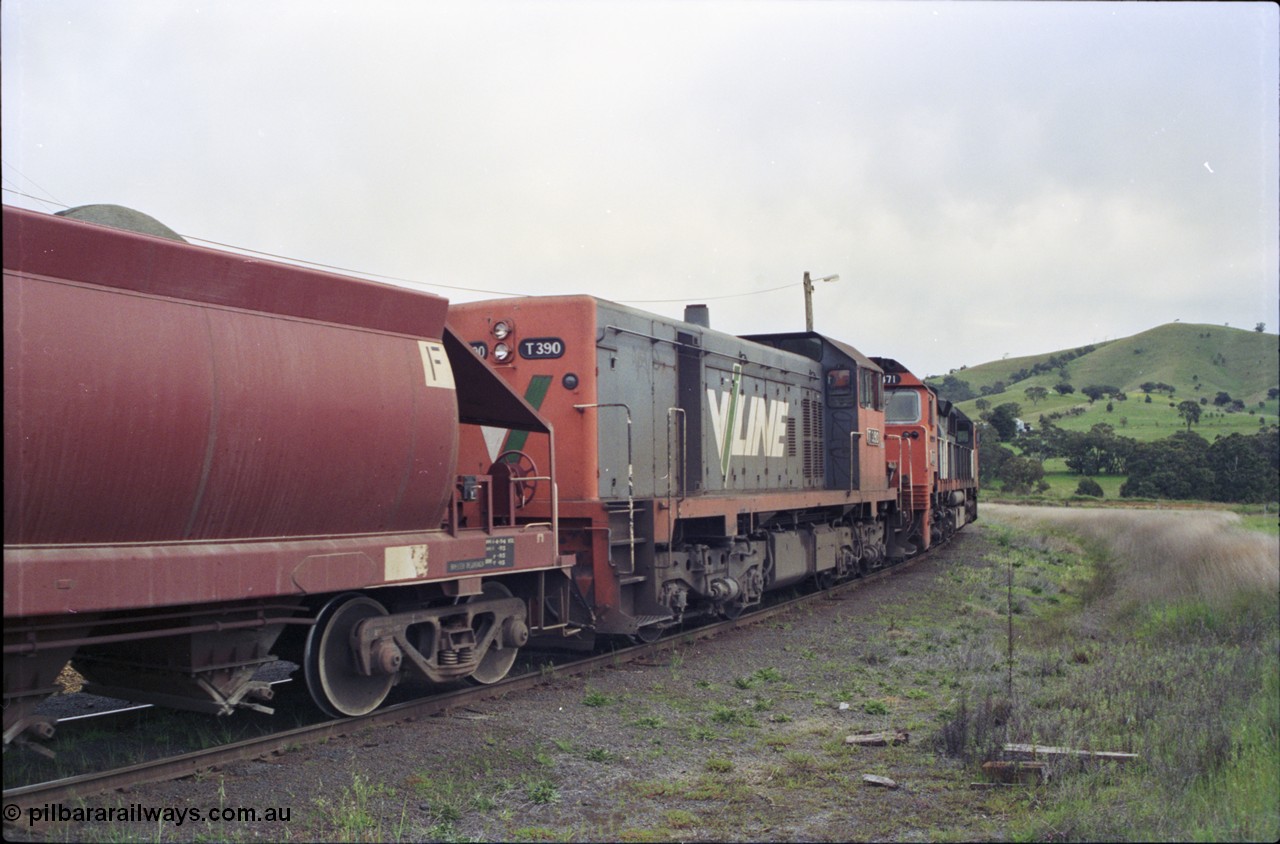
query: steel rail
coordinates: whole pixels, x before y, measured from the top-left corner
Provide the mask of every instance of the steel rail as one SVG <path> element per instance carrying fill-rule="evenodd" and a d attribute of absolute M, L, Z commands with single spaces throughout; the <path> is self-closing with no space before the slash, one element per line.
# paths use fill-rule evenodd
<path fill-rule="evenodd" d="M 381 708 L 362 716 L 325 721 L 175 756 L 152 760 L 102 772 L 90 773 L 3 790 L 3 802 L 24 808 L 76 800 L 127 787 L 181 778 L 236 762 L 268 757 L 364 730 L 436 716 L 465 705 L 514 692 L 527 690 L 560 678 L 579 675 L 641 659 L 731 631 L 749 627 L 817 600 L 830 600 L 842 594 L 902 572 L 932 555 L 934 548 L 922 554 L 821 591 L 787 599 L 734 619 L 721 621 L 665 636 L 657 641 L 599 654 L 560 665 L 549 671 L 532 671 L 491 684 L 442 693 Z"/>

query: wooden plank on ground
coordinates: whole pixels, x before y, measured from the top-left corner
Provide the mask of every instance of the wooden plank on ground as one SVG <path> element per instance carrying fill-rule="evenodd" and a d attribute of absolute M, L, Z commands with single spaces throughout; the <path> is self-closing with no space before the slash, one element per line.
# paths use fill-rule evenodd
<path fill-rule="evenodd" d="M 862 746 L 886 746 L 891 744 L 897 746 L 909 742 L 909 732 L 902 730 L 885 732 L 862 732 L 846 737 L 845 742 L 847 744 Z"/>
<path fill-rule="evenodd" d="M 1065 757 L 1095 759 L 1113 761 L 1122 763 L 1139 759 L 1138 754 L 1121 752 L 1091 751 L 1031 744 L 1009 743 L 1003 745 L 1004 753 L 1014 759 L 1025 759 L 1058 758 Z"/>

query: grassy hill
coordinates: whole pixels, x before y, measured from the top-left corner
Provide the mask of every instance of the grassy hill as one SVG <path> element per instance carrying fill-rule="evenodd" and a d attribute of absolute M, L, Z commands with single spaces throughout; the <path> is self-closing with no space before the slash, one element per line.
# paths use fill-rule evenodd
<path fill-rule="evenodd" d="M 1087 430 L 1101 421 L 1112 425 L 1120 435 L 1146 441 L 1164 438 L 1186 426 L 1174 407 L 1185 399 L 1203 400 L 1201 421 L 1192 429 L 1211 440 L 1218 434 L 1256 432 L 1261 425 L 1280 422 L 1280 401 L 1268 398 L 1269 389 L 1280 386 L 1280 346 L 1276 335 L 1220 326 L 1170 323 L 1130 337 L 1090 346 L 992 362 L 951 372 L 951 377 L 967 383 L 970 389 L 993 406 L 1014 401 L 1021 407 L 1020 417 L 1034 425 L 1041 415 L 1064 414 L 1054 422 L 1067 430 Z M 1081 388 L 1094 385 L 1111 385 L 1127 393 L 1128 400 L 1110 402 L 1112 410 L 1107 412 L 1108 399 L 1090 403 Z M 1213 403 L 1219 391 L 1245 403 L 1243 412 L 1227 412 Z M 1140 386 L 1147 381 L 1172 385 L 1174 393 L 1153 392 L 1149 404 Z M 1034 403 L 1024 391 L 1036 385 L 1048 389 L 1049 397 Z M 959 407 L 975 419 L 979 414 L 975 398 L 959 402 Z M 1077 392 L 1062 396 L 1052 388 L 1062 381 L 1062 373 Z M 928 383 L 941 388 L 945 379 L 935 376 Z M 1038 364 L 1043 371 L 1032 375 Z"/>

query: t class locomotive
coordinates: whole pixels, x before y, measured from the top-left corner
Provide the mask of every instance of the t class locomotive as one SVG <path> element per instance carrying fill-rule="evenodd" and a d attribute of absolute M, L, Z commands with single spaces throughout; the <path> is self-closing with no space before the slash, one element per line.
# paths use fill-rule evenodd
<path fill-rule="evenodd" d="M 736 617 L 773 590 L 808 581 L 824 587 L 926 549 L 976 518 L 974 426 L 949 404 L 942 411 L 935 393 L 894 361 L 867 357 L 844 342 L 813 332 L 735 336 L 711 330 L 705 306 L 692 306 L 680 322 L 588 296 L 520 298 L 452 305 L 449 325 L 550 423 L 560 444 L 558 500 L 532 495 L 521 502 L 523 518 L 545 519 L 556 513 L 562 550 L 574 554 L 573 580 L 593 616 L 581 625 L 598 634 L 654 638 L 670 627 L 699 616 Z M 464 471 L 479 471 L 497 462 L 528 474 L 550 457 L 516 433 L 489 428 L 463 434 L 460 462 Z M 886 415 L 886 394 L 893 409 L 915 399 L 925 413 Z"/>
<path fill-rule="evenodd" d="M 977 517 L 974 425 L 900 365 L 814 332 L 738 337 L 710 329 L 704 308 L 676 321 L 587 296 L 521 298 L 453 305 L 431 294 L 196 246 L 168 237 L 5 207 L 4 211 L 5 499 L 4 534 L 4 740 L 52 732 L 37 708 L 68 661 L 102 694 L 219 714 L 269 707 L 271 691 L 257 669 L 280 658 L 295 663 L 316 705 L 335 717 L 372 711 L 400 681 L 496 683 L 531 637 L 651 637 L 698 617 L 735 617 L 773 590 L 809 582 L 822 587 L 920 552 Z"/>

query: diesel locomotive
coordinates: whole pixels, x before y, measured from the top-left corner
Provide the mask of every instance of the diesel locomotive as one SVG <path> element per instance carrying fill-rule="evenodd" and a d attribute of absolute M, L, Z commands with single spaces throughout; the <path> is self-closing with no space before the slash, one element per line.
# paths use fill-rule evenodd
<path fill-rule="evenodd" d="M 920 552 L 976 518 L 976 431 L 970 421 L 892 359 L 868 357 L 843 342 L 812 332 L 737 337 L 711 329 L 704 307 L 672 320 L 588 296 L 532 297 L 453 305 L 431 294 L 191 245 L 180 239 L 5 207 L 4 212 L 4 741 L 53 730 L 37 708 L 69 661 L 99 694 L 221 714 L 270 707 L 271 688 L 255 676 L 268 661 L 293 661 L 316 704 L 335 717 L 376 709 L 398 682 L 498 681 L 531 637 L 653 637 L 695 618 L 738 616 L 773 590 L 804 583 L 825 586 Z"/>

